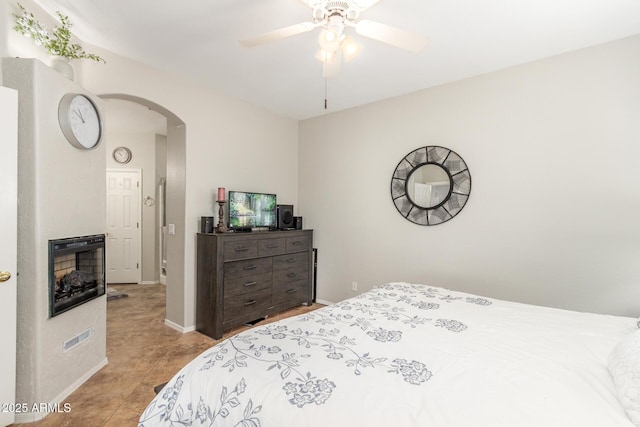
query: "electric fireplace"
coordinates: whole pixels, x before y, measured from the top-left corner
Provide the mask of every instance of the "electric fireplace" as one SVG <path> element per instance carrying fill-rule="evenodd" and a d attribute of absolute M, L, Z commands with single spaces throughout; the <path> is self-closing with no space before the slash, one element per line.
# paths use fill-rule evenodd
<path fill-rule="evenodd" d="M 53 240 L 49 240 L 49 317 L 53 317 L 105 294 L 105 236 L 102 234 Z"/>

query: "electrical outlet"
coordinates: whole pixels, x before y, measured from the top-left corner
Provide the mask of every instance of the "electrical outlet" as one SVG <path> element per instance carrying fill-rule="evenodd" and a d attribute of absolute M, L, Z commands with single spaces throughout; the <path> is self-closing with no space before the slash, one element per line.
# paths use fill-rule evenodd
<path fill-rule="evenodd" d="M 357 291 L 358 286 L 357 282 L 352 282 L 352 291 L 355 291 L 353 292 Z"/>

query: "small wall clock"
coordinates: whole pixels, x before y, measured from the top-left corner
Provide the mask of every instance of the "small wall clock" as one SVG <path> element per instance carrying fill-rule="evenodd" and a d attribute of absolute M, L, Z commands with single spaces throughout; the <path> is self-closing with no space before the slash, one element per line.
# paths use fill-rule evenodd
<path fill-rule="evenodd" d="M 74 147 L 85 150 L 92 149 L 99 145 L 102 135 L 102 122 L 100 114 L 96 106 L 89 97 L 81 94 L 73 93 L 68 93 L 63 96 L 58 107 L 58 119 L 61 130 L 66 138 Z"/>
<path fill-rule="evenodd" d="M 116 162 L 123 164 L 127 164 L 132 158 L 132 153 L 130 149 L 126 147 L 120 146 L 122 147 L 117 147 L 113 152 L 113 157 Z"/>

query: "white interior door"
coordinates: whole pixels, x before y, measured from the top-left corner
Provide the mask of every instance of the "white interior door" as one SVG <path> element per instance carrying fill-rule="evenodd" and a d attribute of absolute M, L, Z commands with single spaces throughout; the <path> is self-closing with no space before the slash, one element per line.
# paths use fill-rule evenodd
<path fill-rule="evenodd" d="M 107 283 L 141 283 L 141 200 L 141 170 L 107 169 L 107 241 L 106 245 Z"/>
<path fill-rule="evenodd" d="M 17 263 L 17 154 L 18 96 L 16 91 L 0 86 L 0 151 L 2 155 L 2 163 L 0 167 L 0 340 L 2 347 L 0 354 L 0 403 L 4 405 L 0 411 L 0 426 L 6 426 L 13 423 L 16 410 L 11 405 L 15 403 L 16 369 L 16 348 L 17 290 L 16 281 L 17 273 L 16 269 Z M 10 404 L 5 409 L 4 404 Z"/>

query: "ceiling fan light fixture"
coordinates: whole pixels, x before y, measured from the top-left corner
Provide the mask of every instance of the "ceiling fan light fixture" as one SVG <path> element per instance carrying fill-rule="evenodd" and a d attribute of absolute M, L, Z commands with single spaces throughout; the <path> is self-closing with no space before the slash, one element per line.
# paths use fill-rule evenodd
<path fill-rule="evenodd" d="M 325 42 L 329 43 L 333 43 L 334 42 L 339 38 L 337 32 L 331 29 L 330 29 L 323 31 L 323 37 Z"/>
<path fill-rule="evenodd" d="M 319 28 L 321 29 L 318 39 L 320 50 L 315 56 L 323 65 L 323 75 L 325 79 L 325 109 L 326 107 L 326 79 L 337 75 L 343 62 L 350 62 L 362 49 L 362 45 L 344 32 L 346 28 L 353 29 L 357 35 L 361 36 L 414 53 L 420 53 L 428 44 L 430 40 L 420 34 L 387 25 L 379 22 L 359 19 L 361 12 L 377 4 L 381 0 L 300 0 L 312 9 L 312 22 L 304 22 L 264 33 L 247 39 L 241 40 L 240 44 L 251 47 L 269 43 Z"/>
<path fill-rule="evenodd" d="M 331 62 L 323 62 L 323 78 L 328 79 L 336 76 L 339 74 L 341 67 L 340 50 L 336 53 L 331 55 Z"/>
<path fill-rule="evenodd" d="M 319 37 L 319 44 L 322 50 L 329 52 L 336 52 L 339 48 L 342 41 L 343 37 L 341 29 L 333 27 L 321 30 Z"/>
<path fill-rule="evenodd" d="M 316 53 L 315 58 L 321 62 L 331 64 L 335 63 L 334 62 L 336 57 L 336 53 L 334 52 L 328 52 L 321 49 Z"/>
<path fill-rule="evenodd" d="M 342 42 L 342 54 L 344 59 L 347 63 L 354 59 L 358 55 L 362 48 L 362 45 L 357 42 L 350 36 L 346 36 Z"/>

